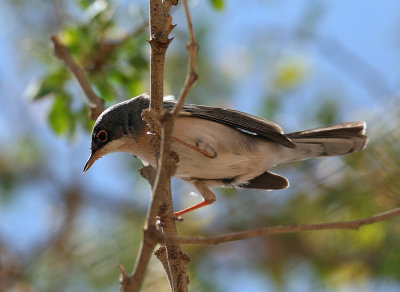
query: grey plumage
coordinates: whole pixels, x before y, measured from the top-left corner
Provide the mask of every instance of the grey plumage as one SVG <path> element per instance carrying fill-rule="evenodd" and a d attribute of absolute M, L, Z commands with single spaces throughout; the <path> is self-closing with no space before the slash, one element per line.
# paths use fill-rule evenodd
<path fill-rule="evenodd" d="M 330 126 L 286 134 L 286 137 L 290 139 L 296 146 L 296 150 L 291 152 L 287 158 L 287 162 L 306 159 L 314 157 L 333 156 L 344 155 L 350 153 L 359 151 L 365 148 L 368 139 L 365 135 L 365 122 L 348 122 Z"/>
<path fill-rule="evenodd" d="M 191 116 L 214 121 L 242 131 L 246 133 L 254 134 L 287 147 L 294 148 L 295 146 L 289 138 L 285 135 L 283 133 L 282 129 L 277 125 L 271 122 L 246 113 L 235 110 L 197 105 L 188 104 L 183 106 L 182 110 Z M 165 106 L 169 109 L 171 103 Z"/>

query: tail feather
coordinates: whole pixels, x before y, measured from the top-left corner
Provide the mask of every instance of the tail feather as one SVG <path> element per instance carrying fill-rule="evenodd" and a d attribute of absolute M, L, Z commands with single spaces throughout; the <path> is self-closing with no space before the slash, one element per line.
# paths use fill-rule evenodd
<path fill-rule="evenodd" d="M 359 151 L 365 148 L 367 141 L 367 136 L 364 135 L 366 126 L 364 122 L 348 122 L 327 127 L 319 128 L 286 134 L 296 146 L 296 148 L 286 149 L 285 162 L 300 160 L 316 157 L 327 156 L 337 156 Z"/>

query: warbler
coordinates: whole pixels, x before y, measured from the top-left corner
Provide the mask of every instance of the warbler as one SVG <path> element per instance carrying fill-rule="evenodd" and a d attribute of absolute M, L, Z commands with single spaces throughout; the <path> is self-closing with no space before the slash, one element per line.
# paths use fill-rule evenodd
<path fill-rule="evenodd" d="M 234 110 L 200 105 L 185 104 L 179 114 L 174 127 L 171 150 L 178 154 L 179 160 L 174 176 L 192 184 L 203 198 L 201 203 L 175 213 L 178 216 L 215 202 L 217 196 L 209 189 L 215 187 L 234 187 L 273 190 L 285 189 L 290 185 L 286 178 L 270 171 L 276 165 L 317 157 L 342 155 L 363 150 L 367 144 L 366 127 L 365 122 L 348 122 L 330 126 L 285 134 L 277 124 L 255 116 Z M 152 166 L 156 166 L 156 156 L 151 142 L 152 136 L 141 116 L 143 110 L 149 108 L 150 98 L 144 94 L 117 104 L 105 110 L 98 118 L 93 128 L 91 138 L 91 153 L 83 171 L 88 170 L 98 158 L 113 152 L 126 152 L 138 157 Z M 170 99 L 163 102 L 164 110 L 172 110 L 176 102 Z"/>

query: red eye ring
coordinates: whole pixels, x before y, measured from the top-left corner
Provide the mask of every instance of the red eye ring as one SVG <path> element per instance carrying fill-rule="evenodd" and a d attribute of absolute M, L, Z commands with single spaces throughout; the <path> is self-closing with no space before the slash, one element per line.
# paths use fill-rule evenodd
<path fill-rule="evenodd" d="M 108 135 L 106 131 L 104 130 L 100 130 L 97 134 L 96 136 L 98 141 L 103 143 L 107 141 L 108 139 Z"/>

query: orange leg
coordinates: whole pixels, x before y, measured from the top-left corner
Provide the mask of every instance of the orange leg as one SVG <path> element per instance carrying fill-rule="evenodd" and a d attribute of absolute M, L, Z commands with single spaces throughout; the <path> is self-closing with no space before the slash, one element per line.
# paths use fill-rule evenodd
<path fill-rule="evenodd" d="M 184 214 L 189 212 L 200 208 L 213 203 L 215 201 L 208 201 L 204 200 L 203 202 L 197 204 L 190 207 L 177 212 L 174 212 L 174 215 L 178 217 Z"/>
<path fill-rule="evenodd" d="M 206 184 L 204 180 L 198 179 L 192 179 L 188 181 L 193 184 L 199 192 L 200 194 L 203 198 L 203 202 L 197 204 L 190 207 L 177 212 L 174 212 L 174 215 L 178 217 L 179 216 L 200 208 L 213 203 L 217 200 L 216 199 L 215 194 L 211 191 L 209 189 Z"/>

